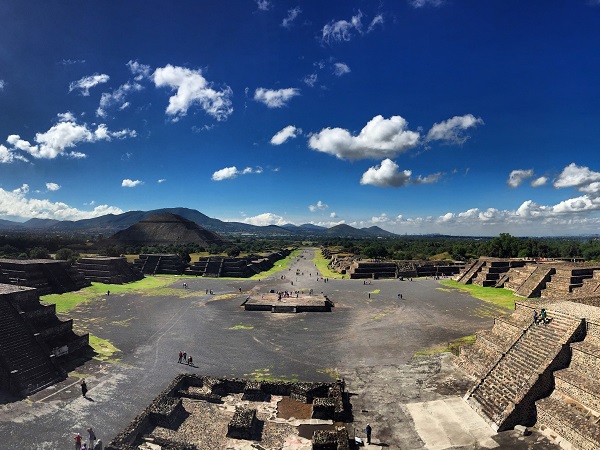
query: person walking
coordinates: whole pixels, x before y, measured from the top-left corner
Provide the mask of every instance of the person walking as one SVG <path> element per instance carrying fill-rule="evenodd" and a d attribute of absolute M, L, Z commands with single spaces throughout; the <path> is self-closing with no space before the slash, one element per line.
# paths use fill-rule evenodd
<path fill-rule="evenodd" d="M 183 354 L 181 351 L 179 351 L 178 356 L 178 363 L 181 363 L 182 362 Z"/>
<path fill-rule="evenodd" d="M 366 427 L 365 431 L 366 431 L 367 444 L 371 445 L 371 439 L 372 429 L 369 423 L 368 425 L 367 423 Z"/>
<path fill-rule="evenodd" d="M 86 397 L 87 391 L 88 393 L 88 388 L 86 383 L 85 380 L 82 380 L 81 384 L 81 388 L 82 396 L 85 397 Z"/>
<path fill-rule="evenodd" d="M 96 436 L 94 431 L 92 427 L 89 427 L 87 430 L 88 434 L 89 448 L 90 450 L 94 448 L 94 443 L 96 440 Z"/>
<path fill-rule="evenodd" d="M 183 362 L 184 364 L 187 363 L 187 353 L 185 352 L 184 351 L 182 355 L 183 359 Z"/>

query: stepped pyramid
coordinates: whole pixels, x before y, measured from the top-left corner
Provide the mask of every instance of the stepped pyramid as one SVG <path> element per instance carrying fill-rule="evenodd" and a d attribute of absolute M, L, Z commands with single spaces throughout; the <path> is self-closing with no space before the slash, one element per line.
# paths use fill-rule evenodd
<path fill-rule="evenodd" d="M 108 245 L 162 245 L 185 244 L 193 243 L 206 247 L 214 244 L 220 246 L 229 244 L 229 242 L 214 232 L 205 229 L 196 224 L 196 223 L 176 214 L 165 213 L 151 216 L 135 224 L 124 230 L 118 232 L 103 242 Z"/>

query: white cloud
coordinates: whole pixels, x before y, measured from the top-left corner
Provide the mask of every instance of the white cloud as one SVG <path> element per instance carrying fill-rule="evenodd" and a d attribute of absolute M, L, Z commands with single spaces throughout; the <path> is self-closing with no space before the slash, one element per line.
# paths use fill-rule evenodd
<path fill-rule="evenodd" d="M 399 171 L 399 167 L 396 163 L 389 159 L 384 159 L 380 165 L 369 168 L 361 177 L 360 184 L 365 185 L 372 185 L 380 187 L 398 187 L 408 185 L 410 182 L 412 172 L 409 170 Z"/>
<path fill-rule="evenodd" d="M 5 81 L 4 80 L 0 80 L 0 91 L 4 89 L 5 85 Z"/>
<path fill-rule="evenodd" d="M 296 7 L 289 10 L 288 11 L 288 15 L 283 20 L 281 24 L 284 27 L 288 28 L 290 27 L 292 22 L 303 12 L 300 8 L 300 7 Z"/>
<path fill-rule="evenodd" d="M 480 118 L 475 118 L 471 113 L 463 116 L 455 116 L 443 122 L 435 123 L 429 131 L 426 137 L 427 141 L 439 140 L 454 144 L 463 144 L 469 137 L 463 132 L 466 130 L 473 127 L 484 124 L 483 120 Z"/>
<path fill-rule="evenodd" d="M 166 180 L 167 182 L 167 180 L 163 178 L 164 179 L 158 179 L 157 181 L 160 185 L 160 183 L 164 183 Z"/>
<path fill-rule="evenodd" d="M 101 117 L 106 117 L 106 110 L 115 105 L 119 105 L 119 109 L 122 110 L 126 108 L 130 104 L 124 100 L 129 93 L 142 90 L 143 86 L 138 83 L 129 83 L 129 82 L 120 86 L 115 90 L 111 92 L 106 92 L 102 93 L 99 106 L 96 112 L 97 115 Z"/>
<path fill-rule="evenodd" d="M 182 67 L 169 65 L 156 69 L 152 76 L 156 87 L 168 87 L 178 92 L 170 98 L 166 113 L 176 121 L 187 114 L 189 108 L 197 103 L 205 112 L 219 121 L 226 120 L 233 112 L 231 97 L 233 93 L 230 87 L 226 86 L 220 91 L 213 89 L 208 81 L 202 75 L 201 70 L 193 70 Z"/>
<path fill-rule="evenodd" d="M 324 204 L 321 200 L 317 200 L 319 201 L 314 205 L 309 205 L 309 209 L 311 212 L 320 211 L 318 210 L 322 211 L 326 210 L 330 207 L 326 204 Z"/>
<path fill-rule="evenodd" d="M 52 182 L 48 182 L 47 184 L 46 182 L 46 189 L 49 191 L 56 191 L 60 189 L 61 187 L 61 186 L 57 184 Z"/>
<path fill-rule="evenodd" d="M 86 62 L 86 60 L 82 59 L 81 60 L 63 59 L 60 63 L 60 64 L 65 65 L 82 64 Z"/>
<path fill-rule="evenodd" d="M 334 63 L 334 71 L 333 69 L 334 74 L 338 77 L 351 72 L 351 71 L 348 65 L 344 63 Z"/>
<path fill-rule="evenodd" d="M 236 166 L 227 167 L 214 172 L 211 178 L 214 181 L 220 181 L 228 179 L 234 178 L 240 175 L 251 174 L 261 174 L 264 170 L 260 167 L 253 168 L 247 167 L 242 170 L 238 170 Z"/>
<path fill-rule="evenodd" d="M 379 215 L 381 216 L 375 216 L 371 218 L 371 222 L 375 224 L 388 223 L 390 220 L 386 213 L 383 213 Z"/>
<path fill-rule="evenodd" d="M 136 61 L 130 60 L 127 64 L 131 72 L 135 77 L 133 78 L 137 81 L 140 81 L 150 76 L 151 69 L 149 65 L 140 64 L 136 59 Z"/>
<path fill-rule="evenodd" d="M 140 180 L 123 179 L 121 186 L 123 187 L 127 187 L 132 188 L 142 184 L 144 183 Z"/>
<path fill-rule="evenodd" d="M 304 76 L 303 82 L 310 87 L 314 87 L 315 83 L 316 84 L 318 76 L 316 73 L 312 73 L 314 74 L 310 74 L 305 77 Z"/>
<path fill-rule="evenodd" d="M 84 77 L 77 81 L 71 82 L 69 86 L 69 93 L 76 89 L 80 91 L 82 96 L 89 96 L 89 90 L 99 84 L 105 83 L 109 81 L 110 77 L 105 74 L 95 74 L 90 76 Z"/>
<path fill-rule="evenodd" d="M 514 170 L 510 173 L 508 178 L 507 183 L 511 188 L 515 188 L 521 185 L 526 179 L 530 178 L 534 175 L 534 171 L 531 169 L 527 170 Z"/>
<path fill-rule="evenodd" d="M 283 225 L 288 223 L 284 218 L 278 215 L 271 213 L 264 213 L 251 217 L 247 217 L 243 219 L 243 223 L 259 226 L 278 225 Z"/>
<path fill-rule="evenodd" d="M 24 157 L 7 148 L 7 147 L 1 144 L 0 145 L 0 163 L 5 164 L 14 162 L 16 160 L 20 160 L 25 162 L 29 161 Z"/>
<path fill-rule="evenodd" d="M 447 0 L 409 0 L 408 3 L 415 8 L 421 8 L 429 6 L 434 7 L 439 7 L 445 4 Z"/>
<path fill-rule="evenodd" d="M 542 176 L 531 181 L 530 185 L 533 187 L 538 187 L 542 186 L 546 184 L 548 180 L 548 178 L 544 176 Z"/>
<path fill-rule="evenodd" d="M 372 31 L 377 25 L 383 25 L 384 20 L 382 14 L 375 16 L 371 22 L 367 30 L 368 33 Z"/>
<path fill-rule="evenodd" d="M 120 214 L 124 211 L 117 207 L 105 205 L 100 205 L 96 207 L 91 211 L 82 211 L 61 202 L 52 202 L 46 199 L 42 199 L 26 198 L 30 188 L 26 184 L 12 191 L 6 191 L 0 187 L 0 216 L 5 216 L 27 218 L 35 218 L 65 220 L 78 220 L 96 217 L 107 214 Z"/>
<path fill-rule="evenodd" d="M 333 155 L 341 159 L 354 160 L 368 158 L 376 159 L 384 157 L 393 157 L 414 147 L 419 144 L 420 136 L 418 132 L 414 132 L 407 129 L 408 124 L 406 120 L 400 116 L 393 116 L 388 120 L 379 115 L 371 119 L 360 132 L 358 136 L 352 136 L 348 130 L 339 128 L 326 128 L 311 136 L 309 140 L 309 145 L 312 149 Z"/>
<path fill-rule="evenodd" d="M 271 6 L 269 0 L 256 0 L 258 10 L 265 11 L 269 10 Z"/>
<path fill-rule="evenodd" d="M 254 100 L 258 101 L 264 104 L 270 108 L 279 108 L 285 106 L 287 102 L 296 96 L 300 94 L 299 89 L 295 88 L 286 88 L 277 90 L 273 90 L 262 88 L 256 88 L 254 96 Z"/>
<path fill-rule="evenodd" d="M 574 163 L 572 163 L 566 167 L 565 167 L 553 184 L 555 188 L 575 187 L 582 192 L 591 193 L 595 194 L 600 192 L 600 172 L 591 171 L 588 167 L 578 166 Z"/>
<path fill-rule="evenodd" d="M 76 158 L 85 157 L 85 154 L 78 152 L 65 153 L 65 149 L 74 147 L 80 143 L 93 143 L 101 140 L 122 139 L 136 136 L 135 130 L 124 129 L 119 131 L 110 131 L 104 123 L 97 126 L 96 130 L 90 129 L 87 124 L 78 124 L 71 113 L 58 114 L 59 121 L 47 131 L 43 133 L 36 133 L 35 139 L 36 145 L 32 145 L 29 141 L 24 140 L 18 135 L 9 135 L 6 141 L 16 149 L 27 152 L 35 158 L 53 159 L 62 154 Z"/>
<path fill-rule="evenodd" d="M 332 40 L 338 42 L 351 40 L 354 31 L 355 32 L 362 33 L 362 22 L 363 13 L 359 10 L 357 15 L 353 16 L 349 21 L 344 20 L 332 21 L 324 26 L 322 30 L 322 42 L 330 43 Z"/>
<path fill-rule="evenodd" d="M 337 218 L 337 213 L 335 212 L 331 212 L 330 214 L 330 218 Z"/>
<path fill-rule="evenodd" d="M 295 138 L 302 133 L 301 129 L 291 125 L 285 127 L 274 135 L 269 142 L 273 145 L 281 145 L 289 139 Z"/>

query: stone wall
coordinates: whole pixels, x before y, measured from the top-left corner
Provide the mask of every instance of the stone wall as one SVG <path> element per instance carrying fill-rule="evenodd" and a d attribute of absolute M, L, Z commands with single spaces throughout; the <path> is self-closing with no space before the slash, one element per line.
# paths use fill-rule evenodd
<path fill-rule="evenodd" d="M 126 258 L 122 257 L 89 257 L 85 258 L 80 258 L 74 267 L 85 279 L 91 282 L 99 282 L 109 284 L 120 284 L 127 283 L 139 280 L 143 278 L 143 274 L 132 265 L 127 262 Z"/>

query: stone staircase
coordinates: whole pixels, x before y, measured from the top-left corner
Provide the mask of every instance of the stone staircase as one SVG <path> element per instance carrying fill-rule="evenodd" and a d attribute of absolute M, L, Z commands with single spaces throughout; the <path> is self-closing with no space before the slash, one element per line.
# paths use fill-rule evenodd
<path fill-rule="evenodd" d="M 503 287 L 514 292 L 518 290 L 521 286 L 530 276 L 534 272 L 537 267 L 537 264 L 526 263 L 523 267 L 515 267 L 511 268 L 507 274 L 509 279 L 506 281 Z"/>
<path fill-rule="evenodd" d="M 471 284 L 472 280 L 477 274 L 480 270 L 485 264 L 485 260 L 479 259 L 466 267 L 463 272 L 459 273 L 456 279 L 457 282 L 463 284 Z"/>
<path fill-rule="evenodd" d="M 583 279 L 582 286 L 573 288 L 572 293 L 575 296 L 596 296 L 600 295 L 600 270 L 594 270 L 592 278 Z"/>
<path fill-rule="evenodd" d="M 500 356 L 465 396 L 465 400 L 483 417 L 488 421 L 493 428 L 500 431 L 511 428 L 518 424 L 531 424 L 535 422 L 534 401 L 548 395 L 551 390 L 552 371 L 565 367 L 568 362 L 568 344 L 581 334 L 582 321 L 562 313 L 548 311 L 548 316 L 552 320 L 546 325 L 534 325 L 532 321 L 533 311 L 530 307 L 517 304 L 519 311 L 514 318 L 519 319 L 529 316 L 530 320 L 528 325 L 522 323 L 524 327 L 519 334 L 491 333 L 504 336 L 498 348 Z M 511 344 L 510 339 L 516 337 Z"/>
<path fill-rule="evenodd" d="M 555 389 L 550 396 L 536 402 L 538 421 L 565 439 L 575 448 L 583 450 L 594 450 L 600 448 L 600 383 L 597 378 L 600 371 L 600 340 L 589 333 L 583 341 L 571 344 L 572 357 L 569 366 L 565 369 L 554 372 Z"/>
<path fill-rule="evenodd" d="M 550 278 L 555 273 L 555 269 L 551 267 L 541 266 L 537 266 L 533 271 L 514 293 L 516 295 L 527 298 L 535 297 L 539 297 L 541 292 L 546 286 L 546 284 Z"/>
<path fill-rule="evenodd" d="M 143 274 L 136 269 L 123 257 L 85 257 L 79 259 L 74 267 L 88 282 L 99 282 L 109 284 L 121 284 L 135 281 L 143 278 Z"/>
<path fill-rule="evenodd" d="M 4 384 L 15 393 L 23 395 L 28 395 L 54 383 L 64 378 L 60 370 L 51 360 L 49 352 L 45 350 L 25 321 L 11 303 L 4 298 L 0 298 L 0 357 L 2 365 Z"/>
<path fill-rule="evenodd" d="M 472 280 L 472 284 L 475 284 L 484 287 L 490 287 L 494 286 L 498 282 L 502 275 L 506 273 L 510 268 L 510 261 L 486 261 L 486 263 Z"/>
<path fill-rule="evenodd" d="M 583 287 L 584 281 L 587 279 L 593 279 L 594 273 L 594 268 L 576 267 L 568 267 L 564 268 L 556 268 L 554 274 L 550 275 L 550 280 L 546 282 L 546 288 L 541 293 L 542 298 L 558 299 L 574 296 L 573 294 L 579 289 Z"/>

